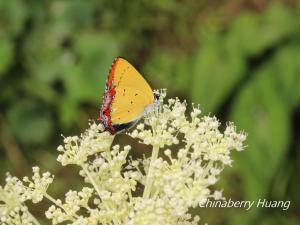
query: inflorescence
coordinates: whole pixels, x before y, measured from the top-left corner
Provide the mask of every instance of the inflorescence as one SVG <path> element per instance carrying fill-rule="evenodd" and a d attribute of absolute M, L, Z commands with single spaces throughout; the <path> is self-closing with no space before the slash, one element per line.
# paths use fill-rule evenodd
<path fill-rule="evenodd" d="M 158 224 L 179 225 L 196 225 L 201 217 L 193 216 L 189 213 L 189 208 L 194 208 L 205 202 L 208 198 L 222 199 L 222 191 L 212 191 L 210 187 L 217 182 L 221 173 L 225 166 L 230 166 L 232 162 L 230 155 L 231 150 L 240 151 L 244 149 L 243 142 L 247 136 L 242 132 L 237 132 L 233 123 L 228 123 L 223 133 L 219 130 L 220 124 L 216 117 L 206 116 L 201 116 L 200 108 L 193 105 L 189 118 L 186 114 L 187 104 L 177 99 L 169 99 L 166 104 L 162 102 L 166 92 L 161 91 L 161 104 L 145 116 L 144 121 L 137 125 L 136 129 L 126 134 L 137 139 L 143 144 L 152 146 L 152 155 L 148 158 L 134 160 L 127 156 L 131 150 L 131 146 L 112 145 L 114 137 L 104 130 L 102 124 L 91 123 L 89 127 L 81 136 L 65 137 L 64 144 L 58 147 L 59 154 L 57 160 L 64 166 L 75 164 L 81 168 L 80 173 L 84 180 L 85 184 L 81 191 L 68 190 L 63 200 L 53 198 L 47 192 L 49 185 L 53 182 L 54 176 L 47 172 L 41 174 L 39 167 L 33 167 L 33 177 L 20 179 L 7 174 L 5 186 L 0 186 L 0 221 L 2 225 L 40 224 L 36 218 L 29 212 L 26 202 L 38 203 L 45 198 L 53 203 L 44 214 L 53 224 L 92 225 L 102 224 L 107 225 L 115 224 L 134 225 L 154 225 Z"/>

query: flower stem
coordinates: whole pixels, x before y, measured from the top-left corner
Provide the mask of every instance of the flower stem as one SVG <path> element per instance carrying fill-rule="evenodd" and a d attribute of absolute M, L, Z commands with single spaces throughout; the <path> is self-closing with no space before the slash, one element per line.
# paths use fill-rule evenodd
<path fill-rule="evenodd" d="M 153 180 L 153 169 L 154 163 L 158 157 L 159 150 L 159 146 L 153 146 L 153 149 L 151 159 L 147 176 L 146 181 L 146 182 L 143 194 L 143 198 L 149 198 L 151 193 L 152 186 Z"/>
<path fill-rule="evenodd" d="M 72 221 L 74 221 L 79 218 L 79 216 L 75 214 L 74 216 L 70 215 L 69 214 L 67 210 L 60 204 L 57 203 L 57 200 L 56 200 L 48 194 L 46 192 L 44 195 L 46 198 L 57 206 L 61 208 L 66 214 L 67 215 L 69 215 L 70 216 Z"/>
<path fill-rule="evenodd" d="M 100 191 L 98 186 L 93 178 L 89 172 L 87 167 L 85 166 L 87 165 L 83 165 L 81 166 L 84 171 L 86 174 L 91 183 L 96 191 L 100 199 L 101 199 Z M 108 205 L 103 202 L 104 207 L 109 210 L 110 210 L 110 207 Z M 113 219 L 114 224 L 118 224 L 119 223 L 115 220 L 117 219 Z"/>
<path fill-rule="evenodd" d="M 40 225 L 40 224 L 36 218 L 28 211 L 28 213 L 30 216 L 32 220 L 35 225 Z"/>
<path fill-rule="evenodd" d="M 96 191 L 99 197 L 102 195 L 100 195 L 100 191 L 98 187 L 98 186 L 93 178 L 89 172 L 86 166 L 84 165 L 82 165 L 82 168 L 86 174 L 91 183 Z"/>

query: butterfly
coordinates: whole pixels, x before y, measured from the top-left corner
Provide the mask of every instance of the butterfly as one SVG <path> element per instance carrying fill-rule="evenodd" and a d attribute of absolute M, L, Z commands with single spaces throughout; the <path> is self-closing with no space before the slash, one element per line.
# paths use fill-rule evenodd
<path fill-rule="evenodd" d="M 113 62 L 110 69 L 106 83 L 105 91 L 103 95 L 101 108 L 100 109 L 100 115 L 99 119 L 106 131 L 108 131 L 112 134 L 117 134 L 135 125 L 140 118 L 147 113 L 152 110 L 154 106 L 158 104 L 159 94 L 153 92 L 153 91 L 147 82 L 139 72 L 135 68 L 135 67 L 122 57 L 117 57 Z"/>

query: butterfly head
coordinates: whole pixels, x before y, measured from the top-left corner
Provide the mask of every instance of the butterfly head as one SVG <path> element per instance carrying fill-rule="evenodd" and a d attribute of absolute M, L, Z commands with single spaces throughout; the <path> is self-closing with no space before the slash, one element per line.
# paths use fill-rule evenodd
<path fill-rule="evenodd" d="M 159 101 L 160 95 L 160 93 L 158 92 L 154 92 L 154 97 L 155 101 Z"/>
<path fill-rule="evenodd" d="M 154 96 L 154 107 L 158 107 L 161 101 L 160 98 L 161 100 L 161 95 L 159 91 L 156 90 L 153 92 Z"/>

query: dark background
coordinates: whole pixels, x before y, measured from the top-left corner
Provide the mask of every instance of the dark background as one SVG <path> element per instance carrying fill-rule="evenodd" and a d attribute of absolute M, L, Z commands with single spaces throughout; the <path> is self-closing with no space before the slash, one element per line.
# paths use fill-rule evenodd
<path fill-rule="evenodd" d="M 246 225 L 255 224 L 300 224 L 300 153 L 300 2 L 295 0 L 278 1 L 256 0 L 243 1 L 239 0 L 181 0 L 124 1 L 120 0 L 86 1 L 76 0 L 70 1 L 0 0 L 0 177 L 3 185 L 6 170 L 17 176 L 29 175 L 31 166 L 36 165 L 57 175 L 50 191 L 56 198 L 64 195 L 62 191 L 71 188 L 76 189 L 82 185 L 80 178 L 74 178 L 79 170 L 74 167 L 62 168 L 56 160 L 57 155 L 56 148 L 62 141 L 61 135 L 77 135 L 87 128 L 89 119 L 97 118 L 107 73 L 114 58 L 120 55 L 126 58 L 136 66 L 155 89 L 167 88 L 169 97 L 177 96 L 190 102 L 199 103 L 204 113 L 210 113 L 217 116 L 223 124 L 227 121 L 233 121 L 248 134 L 246 152 L 233 152 L 234 166 L 225 170 L 218 185 L 226 197 L 237 200 L 257 200 L 262 197 L 271 200 L 292 200 L 290 210 L 253 208 L 249 212 L 242 209 L 197 209 L 193 211 L 201 216 L 201 223 Z M 134 154 L 138 156 L 147 151 L 135 143 Z M 41 208 L 33 209 L 35 215 L 43 217 L 40 209 L 49 205 L 43 201 Z M 118 139 L 123 143 L 132 143 L 131 139 L 122 134 Z"/>

